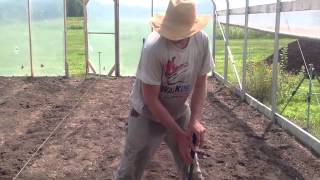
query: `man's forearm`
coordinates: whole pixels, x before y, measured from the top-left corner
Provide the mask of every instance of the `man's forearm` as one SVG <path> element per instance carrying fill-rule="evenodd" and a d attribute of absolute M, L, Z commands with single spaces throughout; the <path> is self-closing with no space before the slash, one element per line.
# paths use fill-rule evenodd
<path fill-rule="evenodd" d="M 159 86 L 155 86 L 144 84 L 143 87 L 143 97 L 145 102 L 149 109 L 156 119 L 155 120 L 160 123 L 164 126 L 169 129 L 176 134 L 177 133 L 182 133 L 182 130 L 177 124 L 173 118 L 167 110 L 163 105 L 158 98 L 160 89 Z"/>
<path fill-rule="evenodd" d="M 192 122 L 196 120 L 199 120 L 201 115 L 201 112 L 205 97 L 206 97 L 207 81 L 207 77 L 208 76 L 204 75 L 198 78 L 194 87 L 194 88 L 191 100 L 191 117 L 190 121 Z"/>
<path fill-rule="evenodd" d="M 147 104 L 149 109 L 155 117 L 157 121 L 167 128 L 171 130 L 171 131 L 175 133 L 182 132 L 182 130 L 177 124 L 173 118 L 170 114 L 162 104 L 159 100 L 153 100 Z"/>

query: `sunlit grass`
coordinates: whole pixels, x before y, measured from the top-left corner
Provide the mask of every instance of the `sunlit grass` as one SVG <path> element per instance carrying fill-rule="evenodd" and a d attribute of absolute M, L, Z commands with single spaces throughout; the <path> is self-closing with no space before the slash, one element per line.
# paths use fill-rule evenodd
<path fill-rule="evenodd" d="M 67 48 L 67 57 L 69 68 L 69 74 L 72 76 L 80 76 L 85 74 L 85 43 L 84 36 L 83 23 L 83 19 L 81 18 L 68 18 L 67 21 L 68 25 L 66 26 L 68 27 L 67 32 L 67 41 L 68 39 Z"/>

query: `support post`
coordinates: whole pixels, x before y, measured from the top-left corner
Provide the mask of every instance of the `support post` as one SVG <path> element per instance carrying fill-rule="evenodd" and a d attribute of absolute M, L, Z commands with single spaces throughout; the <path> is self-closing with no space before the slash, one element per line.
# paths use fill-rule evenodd
<path fill-rule="evenodd" d="M 99 78 L 101 78 L 101 53 L 103 52 L 98 52 L 99 68 Z"/>
<path fill-rule="evenodd" d="M 153 17 L 154 13 L 154 0 L 151 0 L 151 17 Z M 151 27 L 151 32 L 153 32 L 153 27 Z"/>
<path fill-rule="evenodd" d="M 311 104 L 312 90 L 312 81 L 314 77 L 315 73 L 315 69 L 313 65 L 314 64 L 309 64 L 309 70 L 310 74 L 309 79 L 309 88 L 307 98 L 307 131 L 310 131 L 311 130 L 310 123 L 310 108 Z"/>
<path fill-rule="evenodd" d="M 249 11 L 249 0 L 246 0 L 245 15 L 245 20 L 244 37 L 243 52 L 242 73 L 242 97 L 241 95 L 242 100 L 245 100 L 246 88 L 246 80 L 247 60 L 248 40 L 248 29 Z"/>
<path fill-rule="evenodd" d="M 83 6 L 84 22 L 84 28 L 85 44 L 85 63 L 86 75 L 88 75 L 89 71 L 89 60 L 88 43 L 88 29 L 87 22 L 88 24 L 87 15 L 87 4 L 89 0 L 83 0 L 82 3 L 83 1 Z"/>
<path fill-rule="evenodd" d="M 272 87 L 271 98 L 271 102 L 272 108 L 271 106 L 272 114 L 272 119 L 274 122 L 276 118 L 277 104 L 277 98 L 278 80 L 278 69 L 279 51 L 279 36 L 280 24 L 281 6 L 281 0 L 277 0 L 276 13 L 275 35 L 274 46 L 274 55 L 273 59 L 272 76 Z"/>
<path fill-rule="evenodd" d="M 114 14 L 115 20 L 115 75 L 116 77 L 120 77 L 120 64 L 119 47 L 119 0 L 114 0 L 114 10 L 115 16 Z"/>
<path fill-rule="evenodd" d="M 216 21 L 217 23 L 216 17 L 217 19 L 216 12 L 216 8 L 217 10 L 215 2 L 212 0 L 213 8 L 213 33 L 212 48 L 212 56 L 214 61 L 214 65 L 212 71 L 212 76 L 214 76 L 215 69 L 216 63 L 216 57 L 215 59 L 216 53 Z"/>
<path fill-rule="evenodd" d="M 229 38 L 229 28 L 230 18 L 229 13 L 230 15 L 229 11 L 230 12 L 229 0 L 226 0 L 227 8 L 226 19 L 226 23 L 225 28 L 226 26 L 225 35 L 226 40 L 225 43 L 225 51 L 224 56 L 225 54 L 224 63 L 224 82 L 228 82 L 228 58 L 229 60 L 228 54 Z"/>
<path fill-rule="evenodd" d="M 34 77 L 33 60 L 32 47 L 32 33 L 31 24 L 32 26 L 31 21 L 31 4 L 30 0 L 28 0 L 28 25 L 29 41 L 29 49 L 30 63 L 31 77 Z"/>
<path fill-rule="evenodd" d="M 151 0 L 151 17 L 153 17 L 154 13 L 154 0 Z"/>
<path fill-rule="evenodd" d="M 312 80 L 310 77 L 309 82 L 309 88 L 307 98 L 307 131 L 310 132 L 310 107 L 311 103 L 312 91 Z"/>
<path fill-rule="evenodd" d="M 63 0 L 64 2 L 64 52 L 65 68 L 65 76 L 68 77 L 69 77 L 69 72 L 67 58 L 67 5 L 66 1 L 68 0 Z"/>

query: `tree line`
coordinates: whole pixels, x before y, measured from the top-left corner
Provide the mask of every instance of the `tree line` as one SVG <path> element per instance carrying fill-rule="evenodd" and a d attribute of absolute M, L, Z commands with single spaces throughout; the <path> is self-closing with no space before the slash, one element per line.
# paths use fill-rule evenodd
<path fill-rule="evenodd" d="M 82 0 L 67 0 L 67 16 L 70 17 L 78 17 L 83 16 L 83 11 Z"/>
<path fill-rule="evenodd" d="M 0 0 L 1 1 L 0 6 L 0 20 L 4 22 L 7 22 L 13 19 L 17 22 L 17 20 L 26 21 L 26 17 L 27 13 L 26 11 L 27 5 L 27 1 L 22 2 L 18 2 L 10 0 Z M 39 0 L 32 2 L 32 7 L 33 19 L 36 19 L 43 16 L 47 18 L 54 17 L 58 16 L 56 14 L 60 15 L 58 10 L 57 9 L 61 8 L 61 2 L 57 1 L 49 2 Z M 79 17 L 83 16 L 83 11 L 82 0 L 67 0 L 67 16 L 70 17 Z"/>

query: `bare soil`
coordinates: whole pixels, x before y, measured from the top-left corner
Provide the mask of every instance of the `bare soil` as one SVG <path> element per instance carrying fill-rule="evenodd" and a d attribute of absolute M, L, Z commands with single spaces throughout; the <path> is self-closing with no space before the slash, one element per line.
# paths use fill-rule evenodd
<path fill-rule="evenodd" d="M 128 115 L 130 110 L 129 97 L 134 78 L 102 79 L 91 78 L 84 81 L 80 79 L 48 78 L 0 78 L 0 180 L 11 179 L 15 176 L 41 144 L 60 123 L 61 125 L 20 174 L 18 179 L 78 179 L 112 179 L 117 168 L 123 145 Z M 208 96 L 203 109 L 203 121 L 207 129 L 207 141 L 204 147 L 199 150 L 200 163 L 206 179 L 253 179 L 272 180 L 293 179 L 320 180 L 320 159 L 275 124 L 265 133 L 266 128 L 271 121 L 246 104 L 242 102 L 227 89 L 213 79 L 209 83 Z M 163 144 L 149 164 L 145 172 L 144 179 L 178 179 L 174 163 L 167 147 Z"/>
<path fill-rule="evenodd" d="M 313 40 L 299 39 L 299 44 L 297 40 L 289 44 L 288 45 L 288 50 L 287 54 L 288 58 L 288 61 L 286 65 L 286 69 L 291 72 L 296 72 L 300 71 L 302 66 L 304 66 L 304 62 L 303 58 L 305 59 L 307 65 L 312 64 L 313 64 L 316 71 L 319 76 L 320 70 L 320 50 L 319 52 L 320 46 L 320 41 L 318 40 Z M 300 51 L 300 47 L 303 53 L 303 57 L 302 56 Z"/>
<path fill-rule="evenodd" d="M 287 62 L 284 62 L 284 67 L 286 71 L 296 74 L 302 71 L 306 64 L 309 69 L 309 64 L 313 64 L 316 73 L 318 77 L 320 73 L 320 41 L 318 40 L 299 39 L 299 43 L 297 40 L 292 42 L 288 44 L 287 48 L 281 48 L 279 51 L 279 59 L 280 59 L 284 58 L 281 56 L 287 56 Z M 274 57 L 273 53 L 272 55 L 268 57 L 265 61 L 270 65 L 273 63 L 273 55 Z M 300 50 L 301 47 L 301 52 Z M 301 53 L 302 50 L 302 55 Z M 305 59 L 305 64 L 304 62 Z"/>

